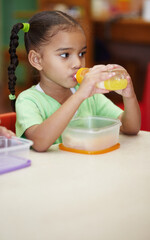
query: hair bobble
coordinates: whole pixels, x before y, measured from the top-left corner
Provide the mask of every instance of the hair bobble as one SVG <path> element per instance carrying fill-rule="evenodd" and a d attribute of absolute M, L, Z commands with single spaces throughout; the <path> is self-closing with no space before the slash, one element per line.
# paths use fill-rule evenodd
<path fill-rule="evenodd" d="M 25 32 L 28 32 L 30 28 L 30 24 L 28 23 L 21 23 L 23 24 L 23 28 L 21 29 Z"/>
<path fill-rule="evenodd" d="M 16 98 L 16 96 L 11 94 L 9 96 L 10 101 L 11 100 L 15 100 Z"/>

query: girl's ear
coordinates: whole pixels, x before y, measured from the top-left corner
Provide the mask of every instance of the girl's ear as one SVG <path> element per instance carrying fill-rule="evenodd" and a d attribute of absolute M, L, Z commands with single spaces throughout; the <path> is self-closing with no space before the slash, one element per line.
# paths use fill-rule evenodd
<path fill-rule="evenodd" d="M 42 70 L 41 62 L 41 58 L 40 54 L 33 50 L 30 50 L 28 55 L 28 59 L 31 65 L 35 68 L 40 71 Z"/>

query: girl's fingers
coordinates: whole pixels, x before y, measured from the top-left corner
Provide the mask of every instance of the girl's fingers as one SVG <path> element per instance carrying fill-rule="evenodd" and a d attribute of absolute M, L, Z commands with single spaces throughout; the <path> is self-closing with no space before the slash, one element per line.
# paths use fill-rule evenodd
<path fill-rule="evenodd" d="M 9 130 L 4 127 L 0 127 L 0 136 L 4 136 L 8 138 L 11 138 L 9 137 L 15 136 L 15 132 L 14 134 L 11 130 Z"/>
<path fill-rule="evenodd" d="M 11 136 L 15 136 L 15 133 L 10 130 L 9 131 L 9 135 Z"/>

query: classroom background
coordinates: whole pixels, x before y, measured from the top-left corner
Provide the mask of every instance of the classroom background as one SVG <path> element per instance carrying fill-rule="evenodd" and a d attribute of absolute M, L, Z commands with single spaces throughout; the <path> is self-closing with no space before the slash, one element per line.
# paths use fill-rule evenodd
<path fill-rule="evenodd" d="M 140 104 L 143 106 L 144 99 L 149 90 L 147 89 L 148 83 L 150 56 L 150 0 L 62 0 L 64 1 L 56 0 L 0 0 L 0 113 L 10 112 L 12 111 L 8 97 L 9 93 L 7 83 L 7 69 L 9 62 L 9 56 L 8 52 L 10 32 L 13 25 L 18 22 L 27 22 L 32 15 L 38 11 L 47 10 L 60 10 L 66 12 L 79 20 L 85 30 L 87 37 L 87 44 L 88 48 L 86 66 L 91 67 L 96 64 L 116 63 L 125 67 L 131 76 L 132 78 L 136 94 Z M 36 75 L 34 71 L 28 63 L 27 56 L 24 48 L 23 33 L 21 30 L 19 34 L 20 43 L 17 49 L 17 54 L 19 58 L 19 65 L 17 69 L 16 97 L 21 91 L 37 83 Z M 118 105 L 122 106 L 122 97 L 113 92 L 106 95 Z M 144 112 L 150 109 L 149 99 L 142 110 Z M 149 114 L 149 121 L 150 123 L 150 112 Z M 146 129 L 150 130 L 150 126 Z M 145 115 L 144 118 L 148 119 Z"/>

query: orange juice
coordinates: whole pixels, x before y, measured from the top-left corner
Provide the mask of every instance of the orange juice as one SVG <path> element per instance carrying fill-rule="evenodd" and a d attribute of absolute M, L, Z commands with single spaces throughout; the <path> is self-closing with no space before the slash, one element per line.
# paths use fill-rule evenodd
<path fill-rule="evenodd" d="M 119 78 L 115 76 L 111 78 L 106 80 L 99 83 L 97 83 L 96 87 L 104 89 L 111 90 L 111 91 L 125 89 L 127 86 L 127 79 L 123 78 Z"/>

